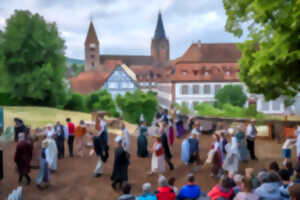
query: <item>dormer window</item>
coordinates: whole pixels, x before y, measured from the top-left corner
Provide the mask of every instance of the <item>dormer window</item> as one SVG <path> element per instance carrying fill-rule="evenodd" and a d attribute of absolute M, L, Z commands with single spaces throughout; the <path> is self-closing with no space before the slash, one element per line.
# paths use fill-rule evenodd
<path fill-rule="evenodd" d="M 185 76 L 187 75 L 187 72 L 186 71 L 182 71 L 182 75 Z"/>
<path fill-rule="evenodd" d="M 198 71 L 197 70 L 193 70 L 193 73 L 196 77 L 198 73 Z"/>
<path fill-rule="evenodd" d="M 230 71 L 226 71 L 226 75 L 229 76 L 230 76 Z"/>
<path fill-rule="evenodd" d="M 204 76 L 208 76 L 209 74 L 206 70 L 204 73 Z"/>

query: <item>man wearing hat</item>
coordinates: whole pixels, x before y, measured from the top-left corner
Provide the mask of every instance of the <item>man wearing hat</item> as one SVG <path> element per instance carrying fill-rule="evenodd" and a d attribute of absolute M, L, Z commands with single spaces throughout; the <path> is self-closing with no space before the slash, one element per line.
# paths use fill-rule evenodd
<path fill-rule="evenodd" d="M 129 159 L 129 155 L 123 147 L 122 144 L 122 136 L 117 136 L 115 139 L 116 144 L 117 142 L 117 147 L 115 150 L 115 156 L 113 170 L 111 178 L 112 182 L 113 180 L 112 185 L 113 189 L 116 189 L 117 184 L 119 183 L 121 189 L 123 181 L 128 181 L 128 173 Z"/>
<path fill-rule="evenodd" d="M 257 134 L 257 130 L 255 126 L 255 122 L 254 119 L 251 119 L 251 120 L 247 127 L 246 131 L 247 143 L 247 147 L 248 149 L 252 160 L 257 160 L 257 158 L 255 154 L 255 139 Z"/>
<path fill-rule="evenodd" d="M 18 138 L 19 133 L 22 133 L 27 134 L 28 131 L 27 131 L 26 127 L 23 122 L 20 118 L 14 118 L 15 125 L 14 129 L 15 135 L 15 142 L 18 142 L 19 141 Z"/>

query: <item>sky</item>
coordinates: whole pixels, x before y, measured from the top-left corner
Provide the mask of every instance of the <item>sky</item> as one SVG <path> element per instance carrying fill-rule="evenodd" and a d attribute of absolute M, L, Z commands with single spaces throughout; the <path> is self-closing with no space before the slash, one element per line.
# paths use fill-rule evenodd
<path fill-rule="evenodd" d="M 71 58 L 84 59 L 84 42 L 90 21 L 92 18 L 100 43 L 100 54 L 150 55 L 150 50 L 151 40 L 154 34 L 158 12 L 161 11 L 166 34 L 170 43 L 170 54 L 172 59 L 176 58 L 182 55 L 193 42 L 201 41 L 202 43 L 219 42 L 238 42 L 244 40 L 235 37 L 231 34 L 226 32 L 224 28 L 226 20 L 225 11 L 223 7 L 222 0 L 21 0 L 0 0 L 0 29 L 5 30 L 6 19 L 10 17 L 15 10 L 25 9 L 29 10 L 33 13 L 38 13 L 44 17 L 47 21 L 56 23 L 58 27 L 60 34 L 66 41 L 66 55 Z"/>

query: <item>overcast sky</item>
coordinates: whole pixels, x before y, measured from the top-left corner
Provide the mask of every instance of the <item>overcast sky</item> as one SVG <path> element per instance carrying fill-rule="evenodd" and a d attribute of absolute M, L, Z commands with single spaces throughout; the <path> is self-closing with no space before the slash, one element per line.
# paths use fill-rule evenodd
<path fill-rule="evenodd" d="M 13 13 L 15 9 L 27 9 L 34 13 L 38 12 L 40 15 L 44 16 L 46 20 L 57 23 L 61 35 L 66 41 L 66 56 L 73 58 L 84 59 L 84 42 L 91 17 L 92 17 L 100 43 L 100 51 L 104 54 L 126 54 L 149 55 L 151 40 L 153 36 L 157 20 L 157 16 L 159 9 L 162 11 L 164 26 L 168 39 L 169 37 L 171 58 L 175 58 L 182 55 L 187 48 L 194 42 L 200 40 L 204 43 L 211 42 L 234 42 L 241 41 L 241 39 L 236 38 L 231 34 L 225 32 L 224 28 L 226 17 L 224 9 L 222 4 L 222 0 L 21 0 L 0 0 L 0 29 L 5 29 L 5 19 L 9 17 Z"/>

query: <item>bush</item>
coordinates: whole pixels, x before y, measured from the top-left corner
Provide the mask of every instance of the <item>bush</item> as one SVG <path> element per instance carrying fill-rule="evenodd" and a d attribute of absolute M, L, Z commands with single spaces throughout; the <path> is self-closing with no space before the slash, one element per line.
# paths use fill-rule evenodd
<path fill-rule="evenodd" d="M 126 93 L 124 96 L 118 95 L 116 99 L 117 104 L 120 109 L 121 109 L 124 120 L 125 120 L 131 123 L 139 123 L 140 117 L 143 113 L 144 118 L 149 126 L 151 124 L 157 109 L 158 103 L 157 104 L 157 99 L 155 93 L 151 92 L 146 93 L 146 94 L 139 90 L 138 90 L 133 93 Z"/>
<path fill-rule="evenodd" d="M 247 99 L 247 97 L 245 93 L 243 91 L 241 86 L 237 85 L 227 85 L 225 86 L 219 90 L 215 96 L 215 106 L 219 108 L 220 108 L 225 104 L 230 104 L 234 106 L 236 106 L 243 107 Z"/>
<path fill-rule="evenodd" d="M 64 109 L 72 110 L 77 111 L 81 111 L 81 112 L 86 110 L 85 105 L 85 97 L 80 94 L 76 93 L 72 93 L 70 98 L 67 103 L 64 107 Z"/>
<path fill-rule="evenodd" d="M 195 110 L 197 111 L 198 115 L 203 116 L 203 115 L 210 116 L 218 116 L 221 112 L 221 111 L 213 106 L 213 105 L 203 102 L 204 103 L 201 103 L 195 106 Z"/>
<path fill-rule="evenodd" d="M 188 106 L 185 102 L 182 102 L 180 106 L 177 102 L 175 105 L 175 107 L 179 110 L 182 115 L 187 115 L 191 114 L 191 111 Z"/>
<path fill-rule="evenodd" d="M 20 101 L 19 103 L 16 99 L 11 98 L 11 97 L 9 93 L 0 93 L 0 105 L 3 106 L 12 106 L 19 105 Z"/>
<path fill-rule="evenodd" d="M 106 89 L 92 93 L 86 97 L 86 107 L 88 112 L 91 112 L 95 110 L 101 110 L 109 112 L 109 115 L 115 117 L 119 117 L 120 115 L 117 111 L 115 103 L 111 95 Z"/>

